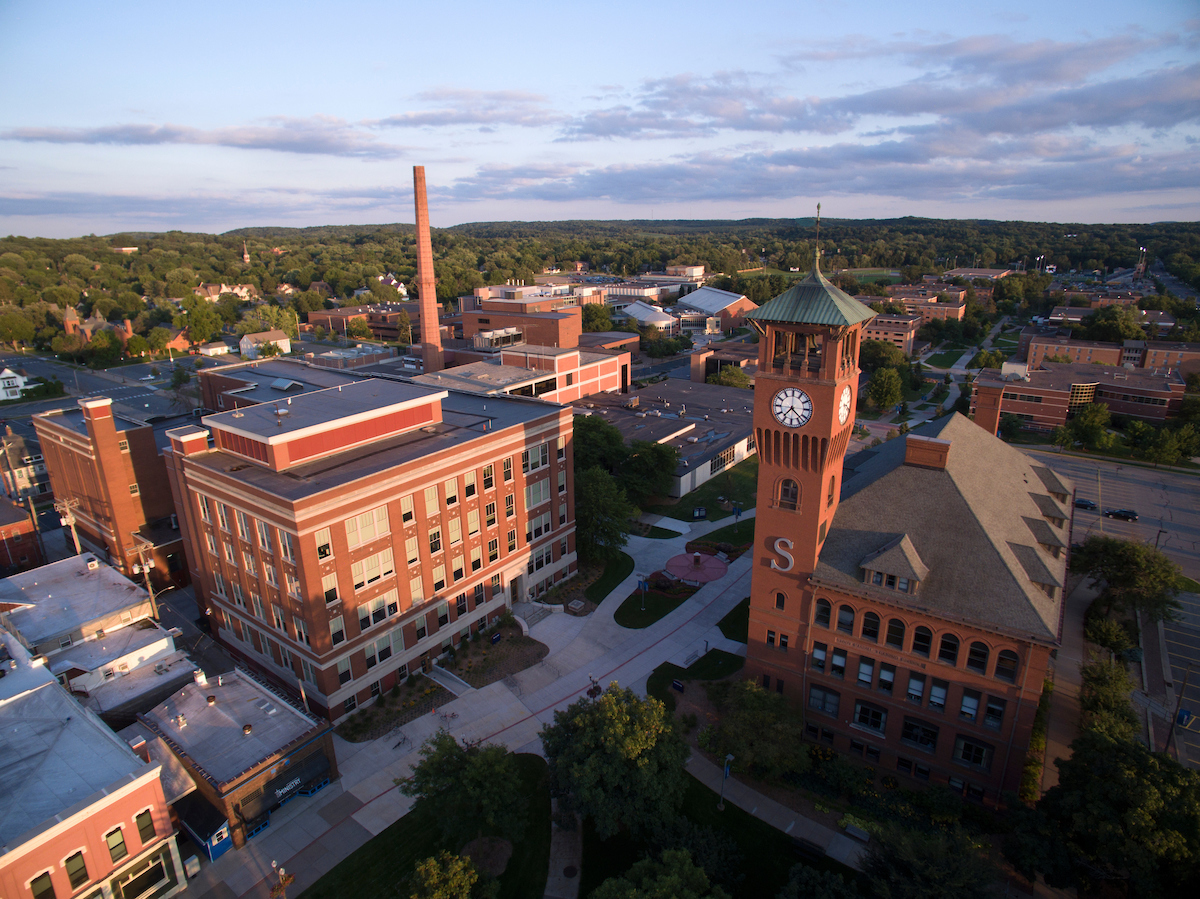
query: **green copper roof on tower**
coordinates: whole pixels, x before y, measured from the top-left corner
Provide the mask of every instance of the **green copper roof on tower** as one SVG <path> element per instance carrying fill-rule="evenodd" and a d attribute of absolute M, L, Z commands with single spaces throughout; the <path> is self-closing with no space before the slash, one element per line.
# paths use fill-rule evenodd
<path fill-rule="evenodd" d="M 756 309 L 746 313 L 745 319 L 758 322 L 846 326 L 866 321 L 874 317 L 875 312 L 828 281 L 819 270 L 819 249 L 814 256 L 814 267 L 807 277 Z"/>

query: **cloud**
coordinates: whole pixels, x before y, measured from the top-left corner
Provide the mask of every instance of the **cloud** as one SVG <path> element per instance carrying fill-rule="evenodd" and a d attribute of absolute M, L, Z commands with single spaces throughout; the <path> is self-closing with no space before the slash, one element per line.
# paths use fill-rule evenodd
<path fill-rule="evenodd" d="M 540 127 L 559 122 L 563 117 L 550 108 L 546 96 L 518 91 L 485 91 L 445 88 L 440 88 L 415 95 L 418 100 L 437 105 L 431 109 L 401 113 L 371 122 L 374 126 L 391 128 L 472 125 L 489 129 L 501 126 Z"/>
<path fill-rule="evenodd" d="M 129 146 L 177 145 L 202 145 L 303 154 L 388 159 L 403 155 L 407 148 L 380 143 L 376 137 L 340 119 L 323 116 L 306 118 L 270 117 L 263 124 L 205 129 L 176 125 L 125 124 L 88 128 L 24 127 L 0 132 L 0 140 L 34 143 L 79 144 Z"/>

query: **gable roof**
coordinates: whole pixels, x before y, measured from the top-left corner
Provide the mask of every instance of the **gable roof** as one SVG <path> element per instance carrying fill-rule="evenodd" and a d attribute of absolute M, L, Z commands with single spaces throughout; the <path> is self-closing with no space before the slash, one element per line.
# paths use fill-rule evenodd
<path fill-rule="evenodd" d="M 746 313 L 745 319 L 763 322 L 836 326 L 845 326 L 867 321 L 875 316 L 875 312 L 831 283 L 822 275 L 814 257 L 814 267 L 808 276 L 756 309 Z"/>
<path fill-rule="evenodd" d="M 928 567 L 924 564 L 907 534 L 903 534 L 892 540 L 877 551 L 869 554 L 860 563 L 861 567 L 870 569 L 916 580 L 923 580 L 928 573 Z"/>
<path fill-rule="evenodd" d="M 1052 534 L 1061 541 L 1066 533 L 1045 520 L 1070 515 L 1045 492 L 1045 485 L 1031 459 L 957 413 L 914 429 L 913 434 L 951 442 L 944 470 L 905 464 L 906 441 L 898 438 L 849 459 L 845 470 L 840 504 L 813 575 L 814 580 L 859 593 L 868 593 L 900 606 L 910 603 L 933 614 L 1051 644 L 1057 640 L 1062 597 L 1049 598 L 1040 585 L 1065 583 L 1065 552 L 1056 558 L 1044 548 Z M 874 556 L 872 568 L 879 571 L 884 555 L 892 565 L 912 564 L 913 557 L 928 568 L 915 595 L 906 595 L 864 584 L 863 564 Z M 1059 486 L 1070 489 L 1069 481 L 1057 475 Z M 903 541 L 911 542 L 911 556 Z"/>
<path fill-rule="evenodd" d="M 678 305 L 695 309 L 706 313 L 710 315 L 714 315 L 743 299 L 747 299 L 745 295 L 708 286 L 704 286 L 679 298 Z"/>

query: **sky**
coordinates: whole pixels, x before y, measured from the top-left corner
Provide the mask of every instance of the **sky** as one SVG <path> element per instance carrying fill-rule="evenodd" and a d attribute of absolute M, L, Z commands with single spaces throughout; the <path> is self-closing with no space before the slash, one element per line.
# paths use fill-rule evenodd
<path fill-rule="evenodd" d="M 1194 0 L 961 2 L 877 2 L 608 0 L 602 3 L 371 0 L 193 3 L 0 0 L 0 234 L 55 237 L 176 229 L 215 232 L 250 226 L 413 222 L 412 165 L 425 165 L 434 227 L 474 221 L 803 217 L 867 218 L 916 216 L 1070 222 L 1196 221 L 1200 216 L 1200 5 Z"/>

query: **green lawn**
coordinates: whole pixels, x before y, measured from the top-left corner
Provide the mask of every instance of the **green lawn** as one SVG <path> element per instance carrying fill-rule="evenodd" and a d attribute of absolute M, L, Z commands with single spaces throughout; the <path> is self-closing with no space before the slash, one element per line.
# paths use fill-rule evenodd
<path fill-rule="evenodd" d="M 674 711 L 675 705 L 675 695 L 671 685 L 673 680 L 689 681 L 706 680 L 720 680 L 742 669 L 745 659 L 740 656 L 714 649 L 700 658 L 688 668 L 684 669 L 669 663 L 663 663 L 652 672 L 647 681 L 647 694 L 663 701 L 669 710 Z"/>
<path fill-rule="evenodd" d="M 436 810 L 418 810 L 414 809 L 342 861 L 301 894 L 301 899 L 385 899 L 401 895 L 400 882 L 414 870 L 417 862 L 434 855 L 443 848 L 455 853 L 461 848 L 442 844 L 436 821 Z M 535 755 L 521 754 L 517 756 L 521 779 L 529 805 L 524 839 L 515 845 L 506 871 L 500 878 L 500 898 L 505 899 L 540 899 L 544 893 L 548 870 L 551 832 L 550 803 L 545 761 Z"/>
<path fill-rule="evenodd" d="M 742 520 L 715 530 L 701 536 L 694 538 L 692 542 L 711 545 L 726 543 L 737 545 L 748 543 L 752 541 L 754 532 L 754 519 L 744 519 Z"/>
<path fill-rule="evenodd" d="M 733 514 L 720 508 L 717 501 L 719 495 L 742 504 L 743 510 L 755 507 L 758 466 L 758 458 L 757 454 L 718 474 L 692 492 L 675 502 L 643 506 L 642 512 L 662 515 L 689 522 L 694 507 L 706 507 L 709 520 L 720 520 Z"/>
<path fill-rule="evenodd" d="M 622 604 L 614 615 L 615 622 L 620 626 L 631 629 L 640 629 L 650 626 L 677 608 L 693 595 L 694 591 L 671 594 L 663 594 L 650 590 L 645 591 L 644 602 L 641 590 L 635 590 Z"/>
<path fill-rule="evenodd" d="M 724 636 L 728 639 L 743 643 L 748 643 L 749 596 L 743 600 L 720 621 L 718 625 Z"/>
<path fill-rule="evenodd" d="M 621 553 L 618 558 L 608 564 L 600 578 L 586 588 L 585 595 L 589 601 L 599 604 L 616 586 L 633 572 L 635 563 L 631 556 L 625 553 Z"/>
<path fill-rule="evenodd" d="M 680 536 L 679 532 L 655 526 L 651 526 L 646 534 L 642 534 L 640 527 L 636 527 L 629 530 L 628 533 L 638 536 L 643 536 L 650 539 L 669 539 Z"/>
<path fill-rule="evenodd" d="M 731 891 L 735 899 L 763 899 L 775 896 L 786 883 L 791 867 L 798 862 L 790 837 L 733 805 L 726 802 L 724 811 L 717 811 L 718 795 L 690 777 L 682 812 L 685 817 L 700 825 L 710 826 L 736 843 L 743 856 L 741 868 L 746 877 Z M 589 823 L 585 823 L 583 834 L 583 860 L 579 896 L 584 899 L 607 878 L 623 874 L 641 855 L 644 845 L 622 833 L 606 841 L 599 841 Z M 858 878 L 856 872 L 832 860 L 810 861 L 804 863 L 817 868 L 843 874 L 849 881 Z"/>
<path fill-rule="evenodd" d="M 938 368 L 950 368 L 962 355 L 964 350 L 951 350 L 934 354 L 926 359 L 924 364 Z"/>
<path fill-rule="evenodd" d="M 1180 576 L 1179 579 L 1180 589 L 1185 592 L 1200 593 L 1200 583 L 1198 583 L 1194 580 L 1185 576 Z"/>

